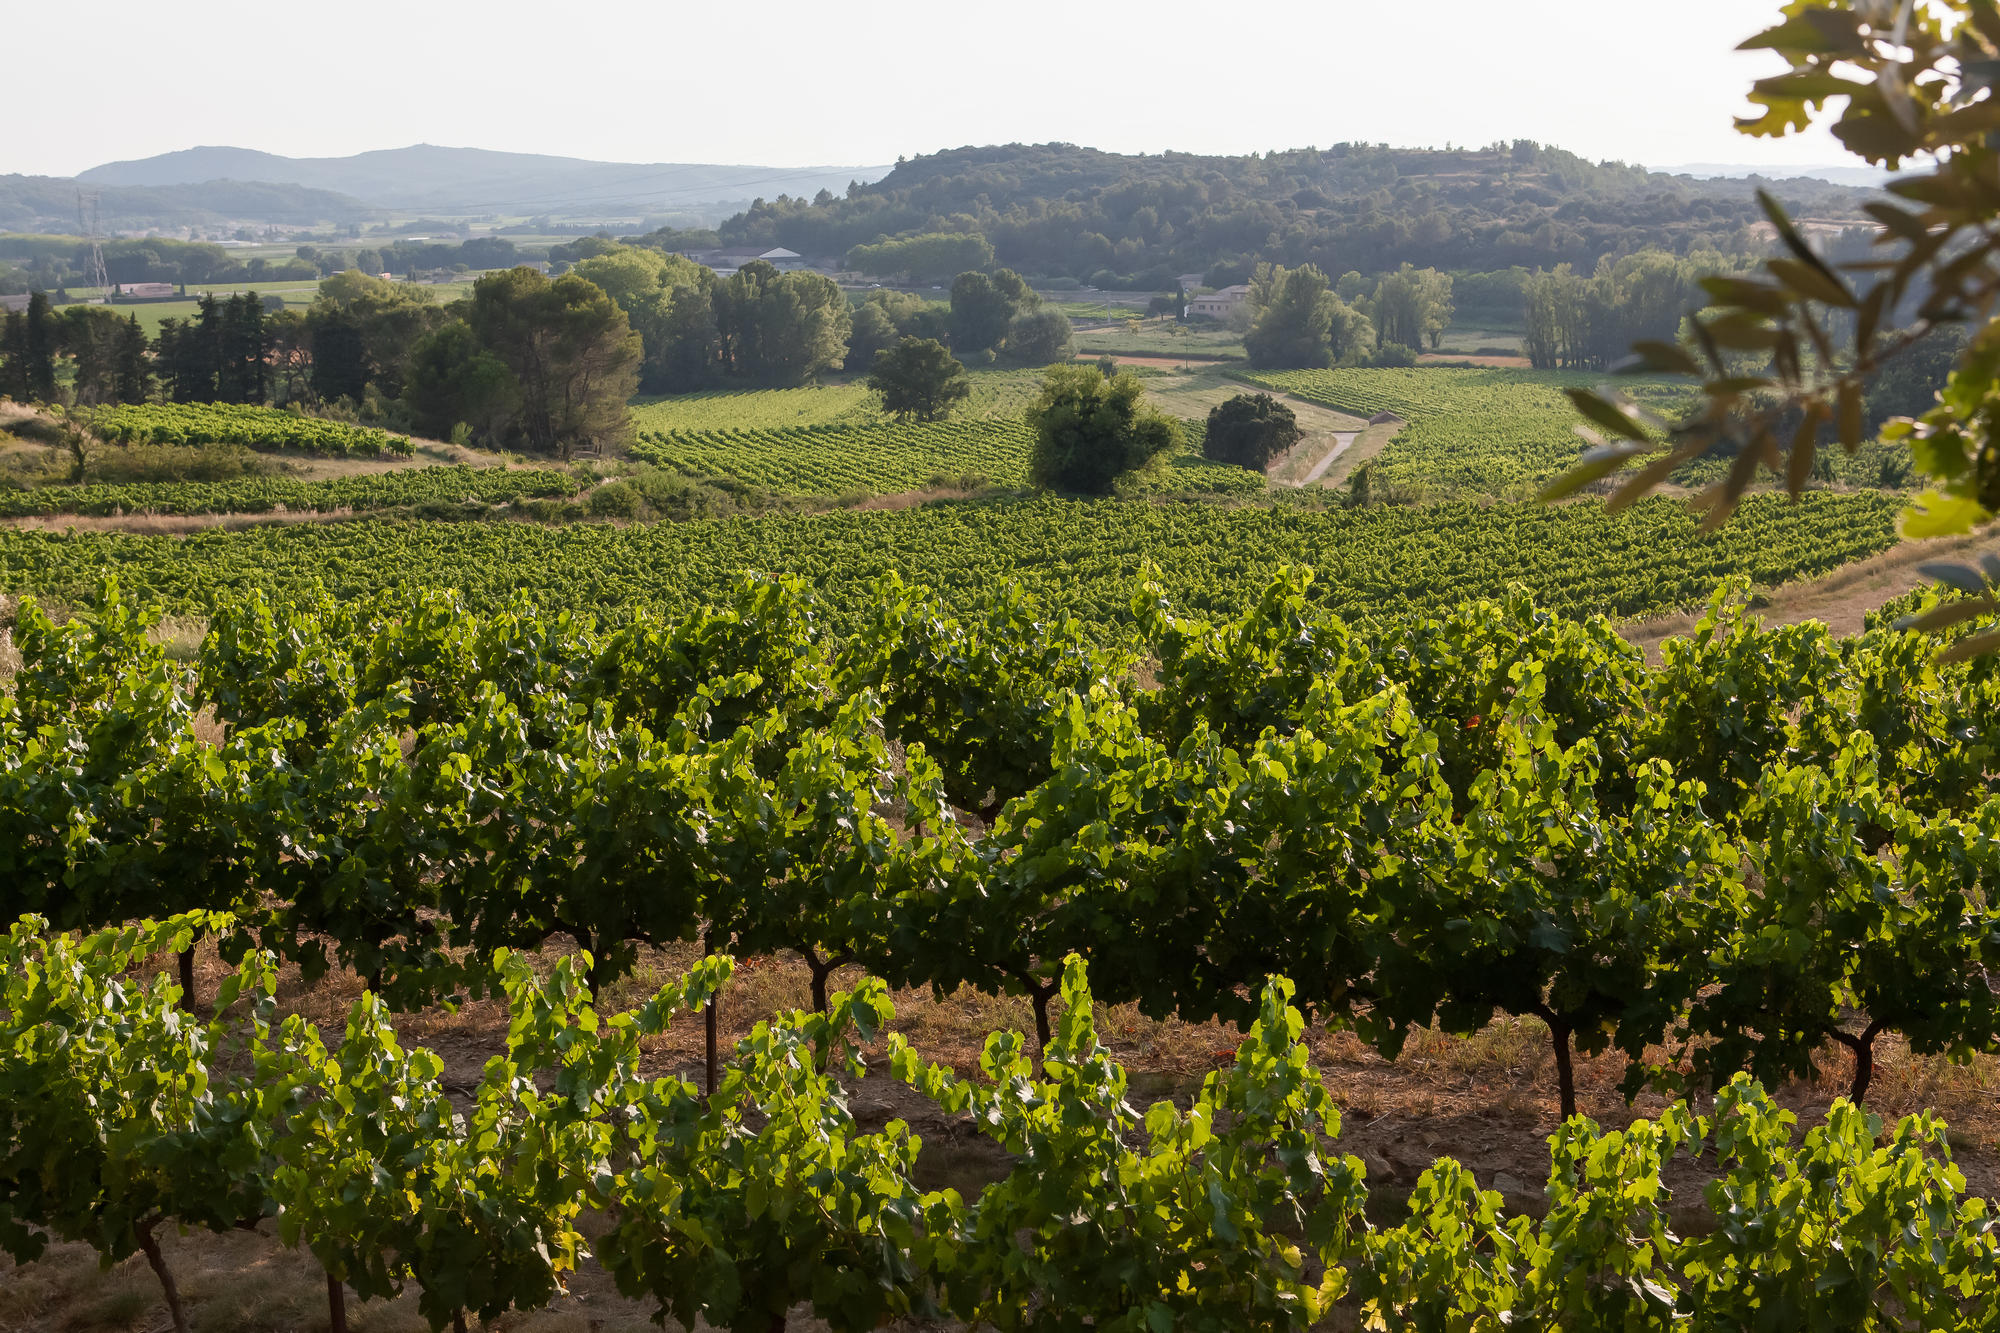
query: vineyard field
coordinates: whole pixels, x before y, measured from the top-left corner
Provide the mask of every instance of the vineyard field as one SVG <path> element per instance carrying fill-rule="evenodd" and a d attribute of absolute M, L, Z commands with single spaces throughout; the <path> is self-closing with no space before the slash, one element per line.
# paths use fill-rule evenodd
<path fill-rule="evenodd" d="M 1552 508 L 1458 505 L 1330 511 L 1291 506 L 1032 501 L 936 504 L 902 511 L 852 511 L 634 527 L 447 524 L 376 520 L 189 535 L 0 533 L 0 588 L 77 599 L 91 594 L 102 574 L 115 572 L 132 593 L 193 611 L 249 586 L 294 593 L 319 583 L 341 597 L 390 588 L 454 587 L 488 608 L 519 592 L 543 607 L 607 611 L 642 606 L 681 611 L 718 598 L 741 571 L 797 573 L 821 588 L 833 616 L 860 614 L 877 582 L 891 571 L 931 586 L 957 605 L 1010 581 L 1108 635 L 1125 622 L 1144 567 L 1150 562 L 1178 601 L 1201 614 L 1238 614 L 1280 565 L 1314 566 L 1320 604 L 1358 617 L 1444 606 L 1522 585 L 1555 611 L 1630 617 L 1701 602 L 1723 578 L 1740 574 L 1763 586 L 1821 574 L 1894 545 L 1895 501 L 1883 495 L 1814 493 L 1797 503 L 1754 496 L 1724 531 L 1702 538 L 1684 505 L 1659 499 L 1614 516 L 1593 502 Z"/>
<path fill-rule="evenodd" d="M 385 453 L 409 455 L 414 450 L 408 439 L 383 430 L 314 418 L 276 409 L 232 404 L 126 404 L 99 410 L 90 417 L 91 430 L 114 444 L 142 443 L 180 445 L 233 444 L 269 451 L 294 450 L 332 456 L 376 457 Z"/>
<path fill-rule="evenodd" d="M 1366 418 L 1387 410 L 1408 423 L 1374 463 L 1378 479 L 1410 498 L 1429 499 L 1486 496 L 1523 502 L 1575 464 L 1583 443 L 1574 430 L 1580 418 L 1562 390 L 1602 384 L 1604 375 L 1579 372 L 1528 372 L 1506 369 L 1425 368 L 1421 369 L 1345 369 L 1262 372 L 1246 377 L 1258 385 Z M 1683 391 L 1667 383 L 1621 383 L 1621 387 L 1655 407 L 1668 407 Z"/>
<path fill-rule="evenodd" d="M 100 516 L 147 514 L 187 516 L 300 512 L 372 511 L 422 505 L 499 504 L 531 499 L 572 498 L 588 483 L 570 473 L 554 469 L 475 468 L 456 466 L 411 468 L 389 472 L 312 481 L 278 477 L 257 477 L 224 482 L 174 482 L 56 486 L 20 491 L 0 491 L 0 518 L 71 515 Z"/>
<path fill-rule="evenodd" d="M 632 407 L 633 424 L 641 434 L 650 434 L 736 430 L 762 431 L 790 427 L 875 424 L 885 421 L 878 397 L 859 380 L 849 383 L 783 389 L 721 390 L 643 400 Z M 968 372 L 973 396 L 955 413 L 955 419 L 1017 419 L 1038 390 L 1041 377 L 1039 370 L 985 369 Z"/>
<path fill-rule="evenodd" d="M 1008 487 L 1026 486 L 1033 433 L 1017 420 L 950 420 L 932 423 L 803 426 L 765 430 L 722 430 L 645 435 L 629 449 L 632 457 L 696 478 L 727 477 L 789 497 L 820 497 L 907 492 L 935 483 L 978 481 Z M 1155 487 L 1166 492 L 1251 495 L 1265 491 L 1263 479 L 1243 469 L 1212 464 L 1191 447 L 1172 460 Z"/>

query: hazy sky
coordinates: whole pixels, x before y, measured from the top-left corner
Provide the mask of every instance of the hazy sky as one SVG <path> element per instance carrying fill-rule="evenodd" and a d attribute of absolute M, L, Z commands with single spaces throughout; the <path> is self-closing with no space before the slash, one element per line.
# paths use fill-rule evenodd
<path fill-rule="evenodd" d="M 231 0 L 100 0 L 86 7 L 21 3 L 4 20 L 8 92 L 0 171 L 66 175 L 98 163 L 204 144 L 228 144 L 305 157 L 427 142 L 629 161 L 863 165 L 967 143 L 1059 140 L 1124 151 L 1238 152 L 1356 140 L 1410 146 L 1531 138 L 1590 156 L 1644 162 L 1832 163 L 1843 159 L 1831 140 L 1746 140 L 1730 127 L 1750 83 L 1772 60 L 1731 50 L 1777 14 L 1777 0 L 1394 0 L 1248 0 L 1111 5 L 1065 0 L 688 3 L 683 0 L 601 0 L 565 5 L 419 0 L 348 0 L 334 7 Z"/>

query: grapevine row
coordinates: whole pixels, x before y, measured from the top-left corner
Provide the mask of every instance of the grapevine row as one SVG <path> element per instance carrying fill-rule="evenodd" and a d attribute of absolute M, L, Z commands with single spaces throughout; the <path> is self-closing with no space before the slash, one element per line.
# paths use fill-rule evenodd
<path fill-rule="evenodd" d="M 995 1033 L 971 1079 L 923 1061 L 897 1037 L 887 1039 L 890 1076 L 1007 1150 L 1009 1169 L 972 1197 L 915 1183 L 920 1143 L 900 1120 L 865 1133 L 849 1110 L 844 1085 L 865 1072 L 858 1056 L 894 1016 L 881 981 L 868 979 L 820 1013 L 781 1015 L 754 1030 L 708 1097 L 681 1079 L 641 1076 L 640 1045 L 725 984 L 729 960 L 714 957 L 634 1011 L 599 1015 L 582 958 L 563 959 L 545 982 L 513 954 L 496 957 L 510 1016 L 507 1051 L 489 1061 L 468 1106 L 447 1095 L 436 1054 L 401 1044 L 377 996 L 361 995 L 337 1044 L 276 1006 L 276 959 L 251 949 L 204 1022 L 175 1011 L 179 988 L 143 969 L 148 954 L 234 923 L 207 916 L 78 938 L 21 921 L 0 948 L 0 1246 L 29 1260 L 53 1237 L 90 1242 L 108 1262 L 143 1252 L 159 1277 L 177 1330 L 188 1322 L 158 1238 L 166 1226 L 228 1231 L 273 1219 L 283 1244 L 309 1249 L 325 1269 L 334 1333 L 346 1333 L 346 1293 L 382 1299 L 417 1283 L 420 1314 L 437 1330 L 545 1306 L 585 1258 L 601 1261 L 622 1292 L 689 1326 L 782 1330 L 800 1302 L 839 1333 L 914 1314 L 1003 1329 L 1304 1329 L 1341 1314 L 1370 1328 L 1524 1327 L 1721 1331 L 1763 1326 L 1991 1329 L 2000 1247 L 1982 1201 L 1967 1199 L 1940 1122 L 1911 1116 L 1878 1146 L 1876 1122 L 1842 1100 L 1796 1144 L 1790 1116 L 1745 1079 L 1723 1087 L 1709 1117 L 1681 1105 L 1612 1134 L 1579 1117 L 1554 1135 L 1545 1216 L 1507 1218 L 1458 1162 L 1441 1158 L 1417 1181 L 1400 1224 L 1371 1226 L 1362 1162 L 1336 1153 L 1341 1117 L 1311 1066 L 1287 982 L 1270 980 L 1230 1068 L 1209 1075 L 1191 1106 L 1130 1107 L 1126 1074 L 1097 1040 L 1083 964 L 1064 967 L 1065 1016 L 1038 1071 L 1017 1034 Z M 1713 1171 L 1706 1234 L 1676 1235 L 1662 1171 L 1681 1158 Z M 611 1225 L 592 1241 L 578 1226 L 585 1209 L 604 1210 Z"/>
<path fill-rule="evenodd" d="M 100 409 L 89 418 L 92 431 L 115 444 L 141 443 L 194 446 L 219 443 L 241 445 L 260 450 L 295 450 L 335 456 L 375 457 L 385 454 L 409 455 L 414 451 L 409 439 L 377 429 L 304 416 L 298 413 L 250 405 L 211 403 L 124 404 Z"/>
<path fill-rule="evenodd" d="M 1019 420 L 971 420 L 920 424 L 887 422 L 746 429 L 735 428 L 646 434 L 629 449 L 632 457 L 700 478 L 727 477 L 783 495 L 808 496 L 895 493 L 917 489 L 940 480 L 975 478 L 1008 487 L 1026 486 L 1033 433 Z M 1213 464 L 1200 455 L 1198 440 L 1171 461 L 1158 487 L 1176 493 L 1253 495 L 1265 492 L 1264 479 L 1244 469 Z"/>
<path fill-rule="evenodd" d="M 206 611 L 255 587 L 283 599 L 321 588 L 350 600 L 394 588 L 457 587 L 475 610 L 490 610 L 522 595 L 546 610 L 612 614 L 633 606 L 679 615 L 724 598 L 739 571 L 756 570 L 805 577 L 826 595 L 825 613 L 849 629 L 889 573 L 930 586 L 955 610 L 968 611 L 992 587 L 1012 582 L 1105 640 L 1130 633 L 1130 601 L 1149 565 L 1179 605 L 1196 614 L 1234 618 L 1284 566 L 1313 566 L 1321 573 L 1308 594 L 1318 606 L 1353 617 L 1440 610 L 1523 586 L 1552 611 L 1629 617 L 1701 603 L 1723 578 L 1741 574 L 1762 587 L 1813 576 L 1894 545 L 1895 502 L 1885 496 L 1818 493 L 1797 503 L 1753 495 L 1722 531 L 1704 537 L 1684 507 L 1659 499 L 1614 515 L 1592 502 L 1552 507 L 1458 505 L 1328 511 L 1304 507 L 1035 501 L 767 517 L 698 524 L 633 526 L 444 525 L 369 521 L 166 536 L 0 532 L 0 588 L 81 602 L 108 572 L 134 593 L 181 611 Z"/>
<path fill-rule="evenodd" d="M 389 472 L 312 481 L 278 477 L 255 477 L 230 481 L 71 485 L 0 493 L 0 517 L 73 515 L 110 516 L 125 514 L 216 515 L 297 512 L 372 511 L 425 505 L 508 504 L 530 499 L 568 499 L 588 484 L 569 473 L 552 469 L 475 468 L 471 467 L 407 468 Z"/>
<path fill-rule="evenodd" d="M 2000 1016 L 1989 977 L 2000 964 L 2000 804 L 1992 790 L 1997 685 L 1978 671 L 1935 672 L 1921 637 L 1881 630 L 1838 645 L 1817 626 L 1762 632 L 1726 600 L 1654 670 L 1602 621 L 1566 622 L 1520 600 L 1357 630 L 1315 612 L 1300 576 L 1275 583 L 1252 614 L 1219 627 L 1176 617 L 1156 587 L 1137 599 L 1144 644 L 1105 649 L 1010 591 L 966 619 L 892 582 L 849 636 L 833 635 L 799 584 L 749 581 L 727 608 L 672 622 L 641 614 L 605 629 L 517 610 L 481 619 L 452 597 L 275 608 L 255 598 L 218 616 L 188 677 L 149 640 L 147 620 L 115 597 L 68 627 L 23 608 L 14 701 L 0 737 L 0 910 L 88 928 L 159 910 L 227 910 L 259 919 L 268 944 L 316 973 L 334 956 L 398 1005 L 494 984 L 465 959 L 567 937 L 616 975 L 642 946 L 697 939 L 744 954 L 799 953 L 821 994 L 839 962 L 859 962 L 898 984 L 1026 993 L 1043 1029 L 1065 955 L 1090 959 L 1099 996 L 1160 1016 L 1249 1022 L 1256 979 L 1289 974 L 1315 1020 L 1350 1025 L 1392 1058 L 1413 1028 L 1477 1029 L 1498 1012 L 1542 1018 L 1551 1032 L 1564 1111 L 1574 1108 L 1570 1053 L 1624 1050 L 1637 1087 L 1801 1075 L 1831 1042 L 1853 1050 L 1859 1099 L 1880 1033 L 1959 1059 L 1994 1047 Z M 230 730 L 220 747 L 201 740 L 195 718 L 206 708 Z"/>

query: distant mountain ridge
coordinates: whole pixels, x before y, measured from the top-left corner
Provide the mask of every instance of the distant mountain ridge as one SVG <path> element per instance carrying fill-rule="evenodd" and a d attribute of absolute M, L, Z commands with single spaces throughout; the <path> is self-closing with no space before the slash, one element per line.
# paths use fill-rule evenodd
<path fill-rule="evenodd" d="M 892 170 L 887 166 L 816 166 L 789 168 L 740 164 L 614 163 L 564 157 L 420 144 L 341 157 L 293 158 L 237 147 L 205 146 L 93 167 L 77 175 L 78 182 L 103 186 L 182 186 L 224 181 L 294 185 L 344 195 L 376 208 L 457 213 L 544 214 L 655 213 L 785 195 L 812 197 L 824 189 L 842 195 L 851 181 L 872 182 Z"/>
<path fill-rule="evenodd" d="M 343 194 L 287 183 L 220 181 L 191 185 L 119 186 L 83 182 L 83 190 L 96 196 L 100 224 L 109 232 L 212 226 L 234 221 L 254 221 L 287 226 L 357 223 L 381 217 L 381 211 Z M 69 178 L 0 174 L 0 231 L 29 233 L 77 231 L 79 181 Z"/>

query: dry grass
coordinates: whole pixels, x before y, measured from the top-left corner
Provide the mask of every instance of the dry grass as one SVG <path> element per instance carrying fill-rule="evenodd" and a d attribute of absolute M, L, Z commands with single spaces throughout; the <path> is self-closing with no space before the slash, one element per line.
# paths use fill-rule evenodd
<path fill-rule="evenodd" d="M 1814 620 L 1824 622 L 1837 637 L 1860 633 L 1867 613 L 1930 582 L 1918 572 L 1918 566 L 1935 561 L 1966 562 L 1988 552 L 2000 552 L 2000 530 L 1989 529 L 1963 536 L 1926 541 L 1907 541 L 1875 556 L 1848 564 L 1819 579 L 1787 584 L 1771 592 L 1763 605 L 1751 611 L 1754 619 L 1769 629 Z M 1668 638 L 1689 634 L 1696 628 L 1704 612 L 1694 610 L 1633 622 L 1619 628 L 1626 639 L 1646 650 L 1650 661 L 1660 661 L 1660 645 Z"/>

